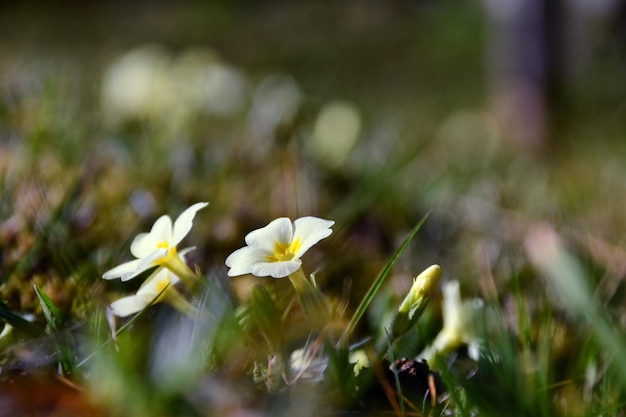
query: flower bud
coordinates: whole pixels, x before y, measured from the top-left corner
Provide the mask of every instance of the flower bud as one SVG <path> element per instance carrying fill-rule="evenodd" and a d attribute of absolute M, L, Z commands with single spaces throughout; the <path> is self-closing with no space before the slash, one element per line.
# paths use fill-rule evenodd
<path fill-rule="evenodd" d="M 431 296 L 437 287 L 442 274 L 440 266 L 435 264 L 425 270 L 415 278 L 412 286 L 408 293 L 399 307 L 392 325 L 392 336 L 397 337 L 405 333 L 416 324 L 424 310 Z"/>

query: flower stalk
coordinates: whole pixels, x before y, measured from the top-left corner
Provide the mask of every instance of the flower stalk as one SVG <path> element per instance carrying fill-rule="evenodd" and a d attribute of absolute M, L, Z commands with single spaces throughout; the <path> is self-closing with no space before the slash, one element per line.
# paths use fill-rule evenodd
<path fill-rule="evenodd" d="M 196 275 L 178 254 L 176 248 L 172 248 L 166 255 L 156 260 L 154 263 L 162 266 L 168 269 L 180 279 L 189 290 L 193 290 L 198 280 Z"/>
<path fill-rule="evenodd" d="M 303 270 L 300 268 L 293 273 L 289 275 L 289 279 L 294 287 L 299 302 L 307 319 L 316 328 L 321 328 L 330 322 L 330 314 L 326 300 L 323 295 L 319 290 L 310 280 L 305 277 Z"/>

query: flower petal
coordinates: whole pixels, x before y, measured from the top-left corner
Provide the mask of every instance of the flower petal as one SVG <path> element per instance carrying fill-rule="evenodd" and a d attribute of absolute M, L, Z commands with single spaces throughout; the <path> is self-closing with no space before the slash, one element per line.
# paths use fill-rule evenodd
<path fill-rule="evenodd" d="M 142 259 L 135 259 L 137 260 L 130 261 L 119 265 L 105 272 L 102 276 L 105 279 L 112 279 L 119 278 L 130 273 L 134 273 L 139 265 Z"/>
<path fill-rule="evenodd" d="M 443 300 L 443 313 L 444 329 L 448 329 L 454 332 L 458 332 L 461 327 L 461 306 L 460 287 L 458 281 L 449 281 L 442 286 Z"/>
<path fill-rule="evenodd" d="M 166 215 L 162 215 L 154 224 L 150 232 L 137 235 L 131 244 L 130 251 L 137 258 L 142 258 L 150 254 L 157 248 L 159 244 L 164 242 L 169 243 L 171 239 L 172 230 L 171 219 Z"/>
<path fill-rule="evenodd" d="M 159 267 L 155 272 L 148 277 L 138 290 L 137 295 L 148 296 L 154 298 L 158 296 L 166 287 L 173 284 L 178 281 L 178 278 L 165 267 Z"/>
<path fill-rule="evenodd" d="M 166 249 L 161 248 L 154 251 L 147 256 L 141 259 L 135 260 L 139 262 L 138 263 L 134 271 L 129 271 L 121 275 L 121 280 L 125 282 L 135 277 L 154 266 L 154 261 L 161 257 L 166 255 L 167 251 Z"/>
<path fill-rule="evenodd" d="M 110 306 L 114 314 L 121 317 L 125 317 L 132 314 L 136 313 L 142 310 L 147 307 L 154 298 L 154 296 L 140 295 L 135 295 L 122 298 L 113 302 Z"/>
<path fill-rule="evenodd" d="M 205 202 L 202 202 L 194 204 L 181 213 L 174 223 L 173 232 L 171 239 L 170 245 L 175 246 L 188 234 L 191 229 L 194 218 L 197 212 L 208 205 L 209 203 Z"/>
<path fill-rule="evenodd" d="M 271 276 L 274 278 L 283 278 L 288 276 L 299 269 L 301 265 L 301 261 L 298 259 L 294 259 L 289 261 L 275 262 L 260 262 L 252 265 L 251 270 L 252 274 L 259 277 Z"/>
<path fill-rule="evenodd" d="M 285 217 L 274 220 L 264 227 L 250 232 L 245 238 L 246 245 L 255 246 L 266 250 L 271 253 L 274 251 L 276 243 L 289 244 L 291 241 L 293 234 L 293 227 L 291 222 L 288 218 Z"/>
<path fill-rule="evenodd" d="M 316 243 L 332 234 L 332 230 L 329 228 L 336 222 L 311 216 L 307 216 L 294 220 L 294 241 L 299 238 L 301 242 L 299 249 L 294 255 L 299 258 L 301 256 Z"/>
<path fill-rule="evenodd" d="M 254 264 L 266 261 L 267 255 L 268 257 L 272 253 L 257 247 L 246 246 L 237 250 L 227 257 L 225 264 L 231 268 L 228 272 L 228 276 L 236 276 L 251 273 L 251 269 Z"/>

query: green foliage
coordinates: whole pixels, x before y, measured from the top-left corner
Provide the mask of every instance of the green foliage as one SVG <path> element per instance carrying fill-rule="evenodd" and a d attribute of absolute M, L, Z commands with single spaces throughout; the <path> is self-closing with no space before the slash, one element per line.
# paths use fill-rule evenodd
<path fill-rule="evenodd" d="M 60 332 L 63 326 L 64 322 L 64 318 L 59 310 L 42 290 L 35 284 L 34 289 L 36 294 L 40 302 L 47 324 L 46 331 L 52 334 Z"/>
<path fill-rule="evenodd" d="M 355 329 L 358 323 L 376 295 L 384 282 L 389 275 L 393 267 L 398 260 L 400 256 L 408 246 L 411 241 L 419 231 L 426 220 L 428 216 L 425 216 L 411 231 L 399 247 L 394 253 L 387 263 L 373 282 L 365 296 L 356 309 L 342 336 L 342 341 L 345 343 Z"/>
<path fill-rule="evenodd" d="M 254 321 L 267 343 L 272 353 L 277 354 L 281 352 L 284 343 L 281 322 L 281 315 L 269 293 L 262 285 L 255 285 L 251 291 L 250 300 L 250 313 Z"/>
<path fill-rule="evenodd" d="M 43 335 L 43 330 L 35 325 L 29 321 L 14 313 L 9 309 L 5 302 L 0 301 L 0 316 L 5 322 L 13 327 L 26 336 L 35 337 Z"/>

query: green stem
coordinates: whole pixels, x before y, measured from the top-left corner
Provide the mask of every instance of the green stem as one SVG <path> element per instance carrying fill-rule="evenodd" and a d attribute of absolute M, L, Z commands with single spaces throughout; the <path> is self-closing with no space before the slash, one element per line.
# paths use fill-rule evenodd
<path fill-rule="evenodd" d="M 325 299 L 322 293 L 305 276 L 301 268 L 289 275 L 289 278 L 295 290 L 306 317 L 316 327 L 322 327 L 329 323 L 330 319 L 330 313 Z"/>
<path fill-rule="evenodd" d="M 191 290 L 194 288 L 197 281 L 196 275 L 180 257 L 177 252 L 174 250 L 169 252 L 166 256 L 158 260 L 158 264 L 162 265 L 169 269 L 173 273 Z"/>
<path fill-rule="evenodd" d="M 170 285 L 165 291 L 163 295 L 163 301 L 169 304 L 176 309 L 182 313 L 186 315 L 194 318 L 197 312 L 196 308 L 172 286 Z"/>

